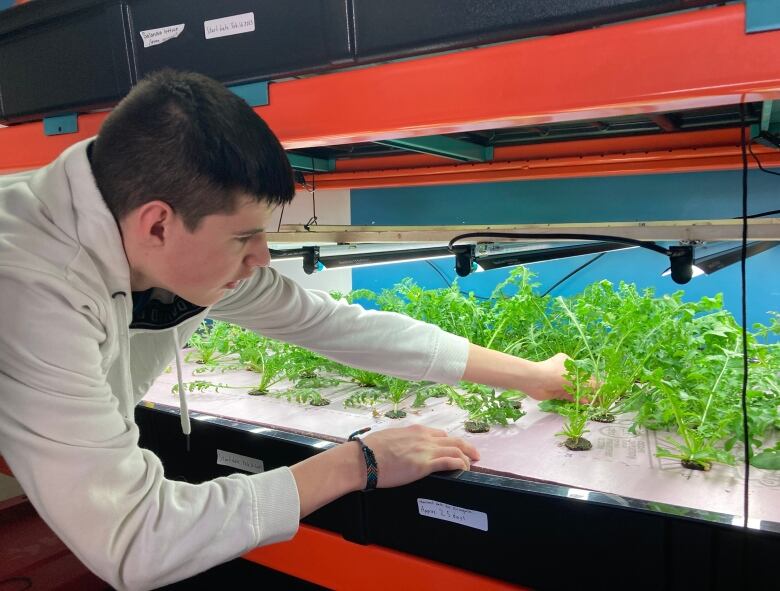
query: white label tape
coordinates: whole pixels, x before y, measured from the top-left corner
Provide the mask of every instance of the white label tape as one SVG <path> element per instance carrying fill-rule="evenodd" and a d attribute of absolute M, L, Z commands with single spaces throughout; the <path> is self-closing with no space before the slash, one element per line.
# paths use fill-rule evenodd
<path fill-rule="evenodd" d="M 252 32 L 255 30 L 254 12 L 237 15 L 204 21 L 204 30 L 206 39 L 210 39 Z"/>
<path fill-rule="evenodd" d="M 185 28 L 185 24 L 179 24 L 160 28 L 140 31 L 144 47 L 146 48 L 158 45 L 175 38 L 179 36 Z"/>
<path fill-rule="evenodd" d="M 488 531 L 488 519 L 486 513 L 462 508 L 432 500 L 427 499 L 417 498 L 419 515 L 451 522 L 484 531 Z"/>
<path fill-rule="evenodd" d="M 264 464 L 262 460 L 218 449 L 217 450 L 217 464 L 234 468 L 253 473 L 260 473 L 264 471 Z"/>

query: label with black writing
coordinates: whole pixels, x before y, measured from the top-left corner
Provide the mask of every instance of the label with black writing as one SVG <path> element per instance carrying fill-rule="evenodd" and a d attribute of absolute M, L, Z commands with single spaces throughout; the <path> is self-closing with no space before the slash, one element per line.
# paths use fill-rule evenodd
<path fill-rule="evenodd" d="M 251 32 L 255 30 L 254 12 L 248 13 L 204 21 L 204 31 L 206 39 L 211 39 Z"/>
<path fill-rule="evenodd" d="M 488 523 L 487 514 L 483 512 L 462 508 L 433 500 L 418 498 L 418 509 L 420 515 L 450 522 L 470 527 L 484 531 L 488 531 Z"/>
<path fill-rule="evenodd" d="M 140 31 L 140 35 L 142 39 L 145 48 L 156 46 L 176 38 L 183 32 L 185 25 L 183 24 L 179 24 L 170 26 L 153 29 Z"/>
<path fill-rule="evenodd" d="M 217 449 L 217 464 L 253 473 L 260 473 L 264 471 L 264 464 L 262 460 L 234 453 Z"/>

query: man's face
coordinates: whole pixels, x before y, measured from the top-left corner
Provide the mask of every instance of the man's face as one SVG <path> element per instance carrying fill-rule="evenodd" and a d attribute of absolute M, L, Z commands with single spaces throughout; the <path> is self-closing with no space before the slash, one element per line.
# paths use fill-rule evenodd
<path fill-rule="evenodd" d="M 161 283 L 170 291 L 196 305 L 209 306 L 219 301 L 228 290 L 235 289 L 240 281 L 249 277 L 257 267 L 267 267 L 271 262 L 265 233 L 266 227 L 270 220 L 272 207 L 267 204 L 243 198 L 235 212 L 230 214 L 215 214 L 204 217 L 194 232 L 189 231 L 177 215 L 174 220 L 159 269 Z"/>

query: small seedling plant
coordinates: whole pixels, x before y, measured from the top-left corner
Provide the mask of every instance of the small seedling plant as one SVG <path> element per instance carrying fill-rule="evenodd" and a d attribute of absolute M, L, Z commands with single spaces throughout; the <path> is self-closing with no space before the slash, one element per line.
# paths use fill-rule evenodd
<path fill-rule="evenodd" d="M 386 412 L 385 417 L 393 419 L 399 419 L 407 416 L 406 411 L 398 407 L 407 397 L 409 397 L 414 386 L 414 383 L 399 378 L 383 376 L 383 385 L 386 390 L 386 399 L 393 404 L 392 409 Z"/>
<path fill-rule="evenodd" d="M 234 349 L 233 340 L 238 328 L 228 323 L 219 321 L 210 321 L 201 325 L 196 332 L 192 334 L 188 342 L 188 346 L 193 348 L 185 357 L 185 361 L 193 362 L 203 367 L 195 369 L 196 373 L 203 373 L 217 370 L 228 371 L 237 367 L 233 358 Z"/>
<path fill-rule="evenodd" d="M 465 429 L 472 433 L 484 433 L 489 431 L 492 425 L 508 425 L 510 421 L 514 422 L 526 413 L 515 404 L 518 399 L 517 393 L 513 391 L 505 391 L 497 394 L 495 389 L 477 385 L 470 385 L 463 394 L 453 390 L 451 397 L 452 402 L 468 412 L 468 417 L 464 424 Z"/>
<path fill-rule="evenodd" d="M 259 374 L 259 381 L 249 394 L 255 396 L 265 395 L 269 393 L 271 387 L 285 379 L 286 355 L 286 345 L 277 341 L 263 337 L 249 330 L 242 332 L 236 340 L 236 347 L 240 362 L 247 369 Z"/>
<path fill-rule="evenodd" d="M 593 394 L 593 388 L 591 384 L 592 372 L 586 360 L 582 361 L 569 359 L 565 363 L 566 375 L 570 385 L 566 388 L 572 397 L 572 402 L 559 405 L 558 410 L 566 419 L 561 431 L 555 434 L 565 437 L 564 446 L 573 451 L 589 451 L 592 447 L 592 443 L 583 436 L 590 430 L 586 428 L 589 416 L 588 406 L 584 402 L 591 398 Z"/>

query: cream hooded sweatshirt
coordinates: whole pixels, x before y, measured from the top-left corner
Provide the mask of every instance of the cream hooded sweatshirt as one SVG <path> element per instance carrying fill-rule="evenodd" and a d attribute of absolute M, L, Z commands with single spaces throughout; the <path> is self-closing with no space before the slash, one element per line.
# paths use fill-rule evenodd
<path fill-rule="evenodd" d="M 341 362 L 410 379 L 455 383 L 465 369 L 469 343 L 438 328 L 395 314 L 376 312 L 332 300 L 326 293 L 304 289 L 271 269 L 261 269 L 210 309 L 200 309 L 178 298 L 134 317 L 128 264 L 117 225 L 98 191 L 87 159 L 88 140 L 72 146 L 50 165 L 33 173 L 0 178 L 0 451 L 44 520 L 91 570 L 118 589 L 147 589 L 185 578 L 261 545 L 286 540 L 296 534 L 299 518 L 299 500 L 292 472 L 286 467 L 255 475 L 236 474 L 197 485 L 166 480 L 159 458 L 138 446 L 138 431 L 132 411 L 155 379 L 175 357 L 176 342 L 184 343 L 206 316 L 232 322 L 271 337 L 302 345 Z"/>

